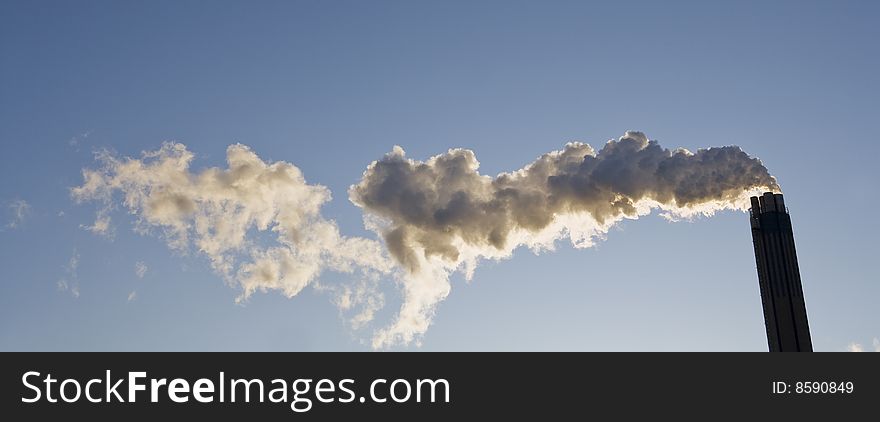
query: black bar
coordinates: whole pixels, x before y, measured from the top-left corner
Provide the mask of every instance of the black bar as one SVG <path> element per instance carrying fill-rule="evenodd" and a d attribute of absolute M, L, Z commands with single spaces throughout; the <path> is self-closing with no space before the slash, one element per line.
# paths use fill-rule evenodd
<path fill-rule="evenodd" d="M 1 409 L 21 417 L 13 420 L 45 420 L 61 417 L 77 420 L 126 420 L 134 418 L 182 417 L 263 418 L 259 420 L 340 420 L 345 417 L 385 418 L 391 420 L 418 417 L 442 418 L 447 417 L 473 418 L 479 415 L 501 418 L 584 419 L 594 416 L 612 415 L 614 420 L 637 416 L 689 416 L 712 420 L 733 415 L 763 420 L 772 415 L 784 417 L 813 416 L 824 410 L 838 415 L 871 414 L 880 391 L 880 369 L 874 354 L 842 353 L 786 354 L 749 353 L 131 353 L 3 353 Z M 90 403 L 83 398 L 74 403 L 22 403 L 22 398 L 34 398 L 35 392 L 24 385 L 21 377 L 28 371 L 40 372 L 41 376 L 28 379 L 35 385 L 50 372 L 55 379 L 73 378 L 84 384 L 90 378 L 104 378 L 108 369 L 115 379 L 126 379 L 129 371 L 145 371 L 148 378 L 185 378 L 191 383 L 200 378 L 216 380 L 221 370 L 228 378 L 259 378 L 268 384 L 271 379 L 354 379 L 351 389 L 358 397 L 369 394 L 369 384 L 375 379 L 447 379 L 451 402 L 361 403 L 318 403 L 313 388 L 303 396 L 313 401 L 311 409 L 303 413 L 293 412 L 288 403 L 216 403 L 198 403 L 191 399 L 188 403 L 175 403 L 160 395 L 158 404 L 149 402 L 149 390 L 138 392 L 136 403 Z M 852 383 L 852 392 L 797 393 L 797 382 Z M 789 392 L 773 393 L 774 381 L 786 384 Z M 127 395 L 127 380 L 117 389 L 124 399 Z M 92 390 L 103 399 L 104 384 Z M 73 395 L 72 384 L 68 386 L 68 398 Z"/>

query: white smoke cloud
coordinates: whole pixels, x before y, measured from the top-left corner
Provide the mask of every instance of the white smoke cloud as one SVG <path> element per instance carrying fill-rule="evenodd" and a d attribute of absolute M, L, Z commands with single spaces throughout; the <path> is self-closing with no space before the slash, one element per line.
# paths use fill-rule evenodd
<path fill-rule="evenodd" d="M 382 235 L 391 254 L 405 270 L 403 278 L 404 301 L 395 322 L 375 335 L 373 346 L 379 348 L 418 340 L 428 329 L 436 307 L 450 292 L 449 275 L 461 270 L 469 280 L 480 259 L 507 259 L 519 245 L 537 251 L 552 250 L 557 239 L 568 238 L 575 247 L 586 248 L 605 236 L 611 226 L 625 218 L 634 219 L 657 210 L 671 220 L 702 215 L 709 216 L 720 210 L 745 210 L 749 196 L 767 190 L 779 190 L 777 183 L 758 159 L 750 157 L 736 146 L 702 149 L 695 153 L 682 149 L 669 151 L 639 132 L 627 132 L 622 138 L 609 141 L 598 153 L 588 144 L 570 143 L 562 150 L 546 154 L 522 169 L 492 177 L 478 173 L 479 163 L 471 150 L 454 149 L 423 162 L 406 158 L 402 148 L 396 147 L 383 158 L 370 164 L 359 183 L 349 189 L 350 200 L 364 210 L 373 229 Z"/>
<path fill-rule="evenodd" d="M 862 344 L 855 342 L 851 342 L 847 347 L 847 352 L 865 352 L 866 348 Z M 872 343 L 874 353 L 875 352 L 880 352 L 880 338 L 873 338 Z"/>
<path fill-rule="evenodd" d="M 78 275 L 78 270 L 80 258 L 78 251 L 74 249 L 71 257 L 63 268 L 65 274 L 57 281 L 56 285 L 59 291 L 65 292 L 69 293 L 72 297 L 77 298 L 80 296 L 79 282 Z"/>
<path fill-rule="evenodd" d="M 135 274 L 139 279 L 143 279 L 146 274 L 148 270 L 148 266 L 142 261 L 137 261 L 135 264 L 134 268 Z"/>
<path fill-rule="evenodd" d="M 669 220 L 711 215 L 720 210 L 746 210 L 749 195 L 780 188 L 761 163 L 736 147 L 711 148 L 693 153 L 683 149 L 668 151 L 638 132 L 629 132 L 597 152 L 587 144 L 570 143 L 562 150 L 546 154 L 522 169 L 492 177 L 480 174 L 474 152 L 457 148 L 423 162 L 406 158 L 401 147 L 369 165 L 361 181 L 349 189 L 349 199 L 364 210 L 365 225 L 385 241 L 340 235 L 336 222 L 324 218 L 319 210 L 331 198 L 327 187 L 308 184 L 298 168 L 286 162 L 266 163 L 243 144 L 228 146 L 226 169 L 210 168 L 195 173 L 189 169 L 194 155 L 181 143 L 165 143 L 159 150 L 144 152 L 140 158 L 121 158 L 106 152 L 98 153 L 99 168 L 83 170 L 84 183 L 71 191 L 76 201 L 97 201 L 104 205 L 98 209 L 94 233 L 110 232 L 110 214 L 120 206 L 134 216 L 136 232 L 161 236 L 173 250 L 184 252 L 194 249 L 207 257 L 216 272 L 241 292 L 236 300 L 244 300 L 257 291 L 276 290 L 291 298 L 308 286 L 331 293 L 340 311 L 350 315 L 349 323 L 355 330 L 367 324 L 386 303 L 377 283 L 381 277 L 397 279 L 404 299 L 393 323 L 376 331 L 371 341 L 374 348 L 419 342 L 431 323 L 436 307 L 450 292 L 449 276 L 459 270 L 470 280 L 480 260 L 509 258 L 520 245 L 538 252 L 553 249 L 557 240 L 568 238 L 575 247 L 586 248 L 603 238 L 612 226 L 625 218 L 634 219 L 657 210 Z M 352 282 L 332 284 L 319 282 L 319 275 L 326 270 L 357 275 Z"/>
<path fill-rule="evenodd" d="M 348 321 L 351 327 L 356 330 L 361 328 L 374 319 L 375 314 L 385 305 L 384 296 L 378 287 L 377 280 L 360 280 L 359 282 L 334 288 L 329 288 L 321 285 L 318 289 L 328 289 L 334 291 L 334 302 L 341 311 L 346 312 L 352 310 L 358 310 L 355 314 L 350 317 Z"/>
<path fill-rule="evenodd" d="M 67 141 L 68 145 L 78 150 L 78 148 L 82 142 L 83 142 L 92 134 L 92 130 L 88 130 L 72 137 Z"/>
<path fill-rule="evenodd" d="M 111 240 L 115 237 L 115 231 L 111 225 L 110 208 L 109 207 L 101 209 L 97 214 L 95 221 L 92 225 L 80 225 L 81 228 L 95 234 Z"/>
<path fill-rule="evenodd" d="M 14 229 L 20 228 L 25 222 L 31 213 L 31 206 L 27 201 L 20 199 L 16 199 L 9 202 L 6 205 L 8 216 L 8 221 L 5 228 Z"/>
<path fill-rule="evenodd" d="M 245 300 L 256 291 L 276 290 L 288 297 L 294 296 L 316 280 L 324 270 L 360 274 L 363 280 L 372 280 L 393 270 L 393 263 L 384 253 L 380 241 L 342 236 L 335 222 L 321 217 L 320 208 L 332 198 L 325 186 L 308 184 L 298 168 L 286 162 L 266 163 L 244 145 L 237 144 L 227 147 L 227 169 L 209 168 L 196 173 L 189 169 L 194 155 L 181 143 L 165 143 L 159 150 L 143 152 L 141 158 L 121 158 L 107 152 L 97 153 L 99 168 L 83 170 L 84 183 L 71 191 L 76 201 L 98 201 L 104 205 L 97 212 L 97 222 L 106 221 L 119 202 L 135 219 L 135 231 L 144 234 L 155 234 L 163 238 L 172 249 L 185 253 L 193 248 L 208 258 L 213 269 L 229 283 L 240 290 L 237 301 Z M 369 298 L 358 298 L 357 303 L 370 306 Z"/>
<path fill-rule="evenodd" d="M 847 351 L 850 352 L 864 352 L 864 348 L 861 344 L 853 342 L 851 342 L 847 347 Z"/>

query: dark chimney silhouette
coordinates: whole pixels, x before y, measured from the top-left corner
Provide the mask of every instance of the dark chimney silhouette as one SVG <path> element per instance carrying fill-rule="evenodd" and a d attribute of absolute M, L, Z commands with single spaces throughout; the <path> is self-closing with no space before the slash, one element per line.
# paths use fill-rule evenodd
<path fill-rule="evenodd" d="M 800 277 L 790 216 L 784 204 L 783 195 L 766 192 L 760 197 L 751 197 L 750 219 L 767 336 L 770 352 L 812 352 L 812 346 L 802 286 Z"/>

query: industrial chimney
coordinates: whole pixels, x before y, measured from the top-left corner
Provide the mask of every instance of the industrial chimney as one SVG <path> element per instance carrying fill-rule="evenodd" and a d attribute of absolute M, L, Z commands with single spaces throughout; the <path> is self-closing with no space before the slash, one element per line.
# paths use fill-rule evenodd
<path fill-rule="evenodd" d="M 783 195 L 766 192 L 760 197 L 751 197 L 750 217 L 760 290 L 763 308 L 766 330 L 770 352 L 812 352 L 812 346 L 802 286 L 800 277 L 790 216 L 784 204 Z"/>

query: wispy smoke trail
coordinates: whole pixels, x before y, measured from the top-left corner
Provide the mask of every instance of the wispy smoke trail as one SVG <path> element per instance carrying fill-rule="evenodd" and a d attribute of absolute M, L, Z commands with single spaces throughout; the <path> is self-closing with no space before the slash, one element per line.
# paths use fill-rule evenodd
<path fill-rule="evenodd" d="M 307 184 L 299 168 L 286 162 L 266 163 L 247 147 L 239 144 L 229 146 L 227 150 L 228 169 L 210 168 L 194 173 L 189 168 L 194 156 L 182 143 L 165 143 L 159 150 L 144 152 L 141 158 L 120 158 L 104 151 L 96 155 L 101 167 L 83 170 L 84 184 L 72 189 L 72 196 L 79 201 L 96 200 L 104 204 L 97 212 L 97 220 L 104 229 L 95 232 L 102 233 L 110 230 L 110 213 L 119 203 L 136 217 L 136 229 L 142 233 L 158 233 L 173 249 L 184 252 L 194 248 L 208 257 L 214 270 L 229 283 L 240 288 L 239 301 L 258 291 L 277 290 L 290 298 L 315 281 L 324 270 L 361 274 L 360 288 L 321 286 L 343 295 L 344 310 L 364 309 L 352 319 L 357 325 L 365 313 L 370 316 L 381 298 L 372 297 L 378 291 L 362 284 L 376 281 L 379 275 L 389 273 L 394 267 L 378 240 L 341 236 L 335 222 L 322 217 L 320 209 L 330 198 L 330 191 L 324 186 Z"/>
<path fill-rule="evenodd" d="M 628 132 L 619 139 L 610 141 L 598 152 L 587 144 L 570 143 L 562 150 L 545 154 L 521 170 L 492 177 L 479 174 L 477 159 L 471 150 L 454 149 L 423 162 L 406 158 L 402 149 L 397 147 L 383 158 L 370 164 L 359 183 L 349 188 L 350 199 L 372 217 L 374 229 L 382 235 L 391 254 L 404 269 L 404 302 L 395 323 L 375 335 L 373 346 L 379 348 L 416 339 L 428 329 L 436 306 L 450 291 L 449 275 L 461 269 L 470 279 L 479 259 L 508 258 L 517 246 L 526 246 L 534 250 L 551 249 L 556 240 L 567 236 L 576 247 L 590 247 L 595 238 L 604 236 L 612 225 L 625 218 L 637 218 L 658 208 L 668 218 L 710 215 L 719 210 L 748 208 L 748 195 L 765 190 L 779 190 L 777 183 L 758 159 L 750 157 L 736 146 L 705 149 L 693 153 L 683 149 L 666 150 L 640 132 Z"/>

